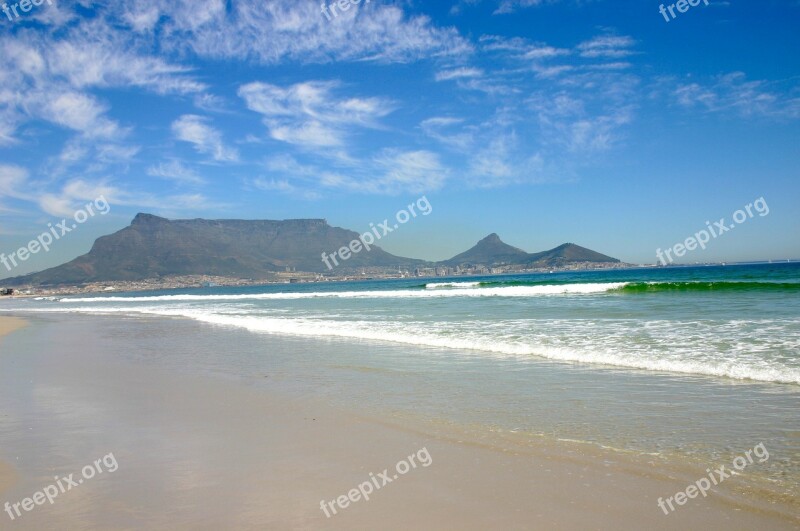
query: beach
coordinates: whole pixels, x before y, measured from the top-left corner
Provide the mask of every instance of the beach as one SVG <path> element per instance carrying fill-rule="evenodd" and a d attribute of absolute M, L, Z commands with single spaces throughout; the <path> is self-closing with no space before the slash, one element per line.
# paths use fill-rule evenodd
<path fill-rule="evenodd" d="M 13 463 L 18 480 L 0 499 L 0 503 L 19 501 L 112 452 L 120 467 L 94 478 L 13 520 L 4 512 L 2 528 L 17 529 L 217 529 L 419 528 L 428 529 L 544 528 L 549 529 L 683 529 L 687 528 L 792 529 L 798 525 L 796 503 L 737 490 L 737 477 L 665 515 L 657 505 L 658 498 L 672 496 L 705 475 L 701 467 L 556 439 L 523 437 L 442 419 L 434 422 L 396 410 L 379 395 L 365 408 L 358 392 L 341 394 L 335 403 L 305 386 L 324 385 L 317 375 L 300 385 L 305 376 L 268 357 L 291 349 L 294 358 L 307 356 L 298 344 L 183 319 L 48 314 L 32 319 L 30 326 L 2 339 L 0 359 L 0 401 L 4 408 L 0 430 L 0 460 Z M 348 501 L 347 494 L 387 469 L 390 482 L 372 490 L 369 500 Z M 430 458 L 428 466 L 396 467 L 424 448 Z M 344 345 L 302 340 L 309 352 L 334 351 Z M 252 358 L 259 361 L 244 371 L 230 371 L 235 359 Z M 371 374 L 366 368 L 350 370 L 358 375 Z M 343 368 L 335 366 L 332 374 L 342 375 Z"/>
<path fill-rule="evenodd" d="M 0 338 L 26 325 L 26 323 L 23 319 L 11 317 L 0 317 Z"/>
<path fill-rule="evenodd" d="M 0 460 L 0 496 L 2 496 L 13 484 L 16 479 L 16 475 L 13 468 L 10 464 Z M 2 341 L 2 337 L 26 325 L 24 320 L 16 318 L 4 317 L 0 317 L 0 341 Z"/>

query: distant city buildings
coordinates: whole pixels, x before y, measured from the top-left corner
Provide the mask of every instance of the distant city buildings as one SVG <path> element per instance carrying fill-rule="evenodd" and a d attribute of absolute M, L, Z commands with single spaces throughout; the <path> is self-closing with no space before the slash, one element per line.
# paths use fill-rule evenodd
<path fill-rule="evenodd" d="M 292 271 L 273 272 L 269 278 L 245 279 L 211 275 L 192 275 L 163 277 L 133 281 L 112 281 L 53 287 L 26 286 L 0 289 L 0 296 L 20 295 L 47 296 L 59 296 L 83 293 L 97 293 L 107 291 L 131 292 L 140 291 L 200 287 L 247 286 L 296 283 L 358 281 L 408 278 L 412 276 L 421 278 L 534 273 L 549 273 L 554 272 L 628 268 L 634 265 L 620 262 L 574 262 L 561 265 L 551 265 L 532 268 L 519 265 L 497 265 L 490 267 L 479 264 L 466 264 L 453 267 L 447 266 L 415 267 L 413 271 L 399 267 L 363 267 L 339 271 L 333 274 L 296 271 L 295 268 L 286 268 Z"/>

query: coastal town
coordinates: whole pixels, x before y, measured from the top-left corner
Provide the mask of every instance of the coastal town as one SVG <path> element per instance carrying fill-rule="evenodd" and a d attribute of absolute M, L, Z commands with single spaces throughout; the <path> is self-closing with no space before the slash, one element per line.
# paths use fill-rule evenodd
<path fill-rule="evenodd" d="M 484 266 L 448 267 L 419 267 L 412 270 L 405 268 L 367 267 L 345 270 L 329 273 L 319 273 L 296 271 L 292 268 L 262 279 L 239 278 L 209 275 L 179 275 L 139 280 L 92 282 L 76 285 L 39 286 L 27 285 L 12 288 L 0 287 L 0 296 L 27 297 L 40 297 L 63 296 L 94 293 L 154 291 L 158 290 L 224 287 L 245 287 L 276 284 L 293 284 L 317 282 L 336 282 L 382 280 L 413 278 L 469 277 L 499 275 L 623 269 L 640 266 L 619 262 L 600 263 L 594 262 L 573 262 L 562 266 L 530 268 L 524 268 L 517 265 L 488 267 Z"/>

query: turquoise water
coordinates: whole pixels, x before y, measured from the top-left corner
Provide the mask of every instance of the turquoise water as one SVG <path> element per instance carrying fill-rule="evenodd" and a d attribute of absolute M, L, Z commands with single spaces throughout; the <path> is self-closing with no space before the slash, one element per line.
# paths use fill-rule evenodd
<path fill-rule="evenodd" d="M 244 288 L 211 288 L 54 299 L 3 301 L 0 310 L 45 315 L 79 314 L 89 330 L 101 327 L 109 346 L 138 362 L 163 364 L 182 371 L 211 371 L 304 395 L 314 395 L 342 406 L 393 416 L 469 426 L 476 434 L 500 432 L 574 440 L 650 455 L 681 456 L 706 466 L 718 465 L 763 441 L 772 456 L 768 462 L 748 472 L 748 478 L 759 478 L 778 492 L 797 494 L 800 468 L 800 264 L 765 264 L 522 275 L 279 285 Z M 110 314 L 128 319 L 92 317 Z"/>

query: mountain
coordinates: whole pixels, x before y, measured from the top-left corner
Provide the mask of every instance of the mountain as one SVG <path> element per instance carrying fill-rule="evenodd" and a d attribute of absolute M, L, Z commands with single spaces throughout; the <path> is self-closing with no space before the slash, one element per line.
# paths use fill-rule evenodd
<path fill-rule="evenodd" d="M 475 246 L 464 252 L 444 262 L 447 265 L 454 266 L 458 265 L 475 264 L 486 265 L 504 263 L 519 263 L 527 261 L 529 254 L 521 249 L 511 246 L 503 242 L 496 233 L 493 233 L 478 242 Z"/>
<path fill-rule="evenodd" d="M 44 271 L 3 281 L 10 285 L 49 285 L 76 284 L 97 281 L 132 280 L 181 275 L 209 275 L 261 279 L 290 267 L 298 271 L 323 272 L 329 270 L 321 259 L 322 252 L 333 253 L 359 237 L 358 233 L 329 225 L 323 219 L 302 219 L 278 221 L 260 220 L 170 220 L 152 215 L 139 213 L 129 226 L 113 234 L 97 239 L 90 252 L 67 263 Z M 362 250 L 345 261 L 336 270 L 368 266 L 389 267 L 415 267 L 426 262 L 391 255 L 374 244 L 369 252 Z"/>
<path fill-rule="evenodd" d="M 322 260 L 322 253 L 334 253 L 360 237 L 358 233 L 329 225 L 324 219 L 266 220 L 170 220 L 152 215 L 139 213 L 131 225 L 113 234 L 98 238 L 89 252 L 65 264 L 36 273 L 4 280 L 6 285 L 72 285 L 92 282 L 133 281 L 169 276 L 208 275 L 238 278 L 267 279 L 282 271 L 331 272 Z M 578 262 L 618 263 L 618 260 L 570 243 L 539 253 L 529 253 L 504 243 L 497 234 L 491 234 L 467 251 L 435 266 L 498 266 L 553 267 Z M 435 265 L 426 261 L 395 256 L 372 244 L 371 250 L 351 254 L 349 259 L 343 260 L 331 271 L 345 274 L 363 267 L 376 267 L 390 269 L 424 267 Z"/>
<path fill-rule="evenodd" d="M 502 265 L 518 265 L 530 267 L 548 267 L 561 266 L 575 262 L 616 263 L 621 262 L 619 260 L 571 243 L 566 243 L 547 251 L 536 253 L 528 253 L 520 249 L 504 243 L 497 234 L 493 233 L 480 241 L 472 248 L 443 262 L 447 266 L 485 266 L 490 267 Z"/>
<path fill-rule="evenodd" d="M 553 249 L 539 253 L 534 253 L 530 255 L 530 259 L 535 263 L 540 263 L 548 265 L 563 265 L 563 263 L 578 262 L 613 263 L 620 263 L 620 260 L 608 256 L 572 243 L 565 243 Z"/>

